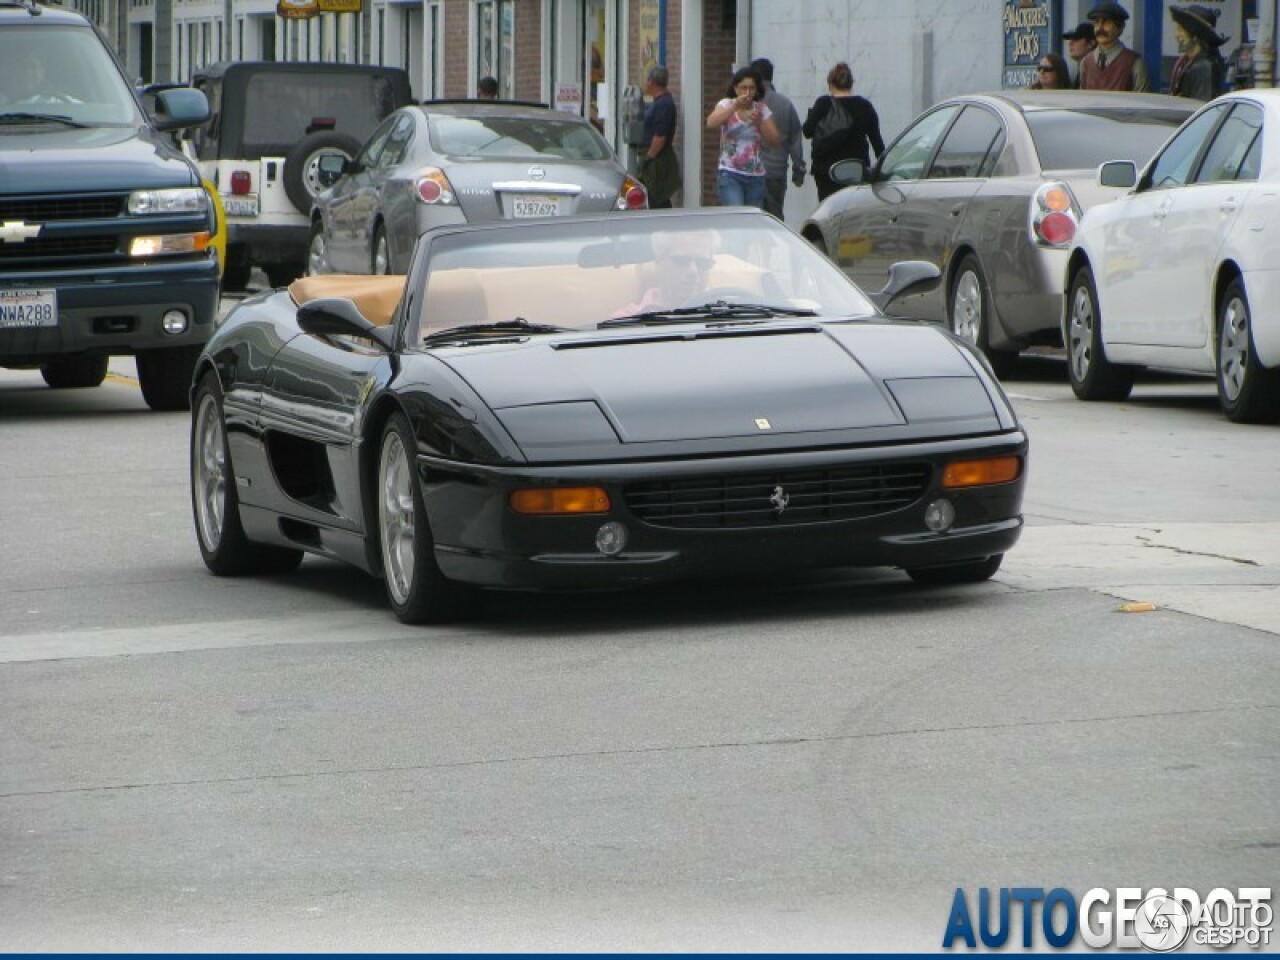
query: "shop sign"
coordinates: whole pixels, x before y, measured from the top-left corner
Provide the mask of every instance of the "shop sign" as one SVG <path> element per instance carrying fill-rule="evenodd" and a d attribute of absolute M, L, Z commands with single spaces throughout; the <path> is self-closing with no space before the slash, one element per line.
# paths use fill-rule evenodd
<path fill-rule="evenodd" d="M 277 16 L 286 19 L 311 19 L 319 14 L 318 0 L 278 0 L 276 10 Z"/>
<path fill-rule="evenodd" d="M 582 85 L 577 83 L 558 83 L 555 89 L 554 106 L 556 110 L 582 115 Z"/>
<path fill-rule="evenodd" d="M 1007 88 L 1027 88 L 1037 78 L 1036 67 L 1042 54 L 1054 51 L 1052 39 L 1057 29 L 1050 7 L 1050 0 L 1005 0 L 1002 18 L 1004 57 L 1002 87 Z"/>
<path fill-rule="evenodd" d="M 357 13 L 361 12 L 363 4 L 363 0 L 317 0 L 318 8 L 320 12 L 343 13 Z"/>

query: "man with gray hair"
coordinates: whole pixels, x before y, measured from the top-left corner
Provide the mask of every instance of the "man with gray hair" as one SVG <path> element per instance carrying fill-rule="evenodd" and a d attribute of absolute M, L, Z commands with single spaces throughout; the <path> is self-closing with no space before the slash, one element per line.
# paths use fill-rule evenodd
<path fill-rule="evenodd" d="M 783 207 L 787 188 L 787 166 L 790 159 L 792 183 L 798 187 L 803 185 L 806 169 L 803 154 L 801 121 L 792 102 L 773 87 L 773 63 L 768 58 L 757 58 L 749 65 L 765 83 L 764 103 L 772 113 L 774 122 L 781 136 L 779 146 L 771 146 L 766 142 L 762 144 L 761 153 L 765 168 L 765 181 L 766 189 L 764 210 L 780 220 L 784 219 Z"/>
<path fill-rule="evenodd" d="M 672 207 L 672 197 L 681 187 L 680 165 L 674 148 L 677 117 L 674 99 L 668 89 L 669 75 L 666 66 L 655 65 L 647 72 L 643 89 L 646 96 L 652 98 L 645 110 L 642 145 L 642 153 L 639 170 L 640 178 L 648 193 L 649 207 L 655 209 Z"/>

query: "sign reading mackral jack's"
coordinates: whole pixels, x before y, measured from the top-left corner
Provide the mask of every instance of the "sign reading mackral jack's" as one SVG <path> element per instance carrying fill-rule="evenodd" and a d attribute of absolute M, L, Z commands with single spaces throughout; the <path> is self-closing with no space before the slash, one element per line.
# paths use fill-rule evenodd
<path fill-rule="evenodd" d="M 1006 0 L 1003 6 L 1002 25 L 1004 60 L 1002 75 L 1002 86 L 1007 89 L 1028 87 L 1037 78 L 1036 67 L 1042 54 L 1053 51 L 1053 38 L 1058 29 L 1050 0 Z"/>
<path fill-rule="evenodd" d="M 278 0 L 276 10 L 277 16 L 287 19 L 310 19 L 322 13 L 360 13 L 363 8 L 363 0 Z"/>

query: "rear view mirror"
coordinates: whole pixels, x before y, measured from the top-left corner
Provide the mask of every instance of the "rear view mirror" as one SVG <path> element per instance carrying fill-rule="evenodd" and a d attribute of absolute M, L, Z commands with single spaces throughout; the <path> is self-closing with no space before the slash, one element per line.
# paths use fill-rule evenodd
<path fill-rule="evenodd" d="M 1130 189 L 1137 183 L 1137 171 L 1136 164 L 1131 161 L 1111 161 L 1101 164 L 1098 170 L 1098 181 L 1101 186 L 1126 189 Z"/>
<path fill-rule="evenodd" d="M 853 185 L 863 183 L 866 178 L 867 167 L 862 161 L 854 158 L 850 158 L 838 161 L 832 165 L 828 175 L 833 182 L 841 186 Z"/>
<path fill-rule="evenodd" d="M 211 120 L 211 112 L 208 100 L 203 92 L 189 87 L 172 87 L 155 91 L 154 110 L 154 120 L 156 128 L 161 131 L 169 131 L 203 125 Z"/>
<path fill-rule="evenodd" d="M 877 292 L 869 294 L 869 299 L 883 312 L 893 301 L 902 297 L 926 293 L 938 287 L 942 276 L 941 272 L 935 264 L 927 261 L 899 261 L 890 265 L 888 280 L 884 288 Z"/>

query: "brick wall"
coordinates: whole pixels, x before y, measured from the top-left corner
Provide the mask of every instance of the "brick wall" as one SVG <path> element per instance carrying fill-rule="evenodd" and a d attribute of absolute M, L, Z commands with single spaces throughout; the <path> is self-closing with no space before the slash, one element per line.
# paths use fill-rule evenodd
<path fill-rule="evenodd" d="M 731 26 L 724 26 L 723 8 L 734 0 L 705 0 L 703 21 L 703 87 L 702 96 L 703 112 L 696 122 L 702 125 L 716 103 L 725 96 L 731 78 L 736 51 L 736 30 Z M 716 173 L 719 151 L 719 132 L 707 130 L 704 135 L 702 154 L 702 180 L 703 204 L 707 206 L 718 203 L 716 188 Z"/>
<path fill-rule="evenodd" d="M 444 39 L 443 47 L 444 57 L 444 98 L 464 98 L 474 94 L 468 87 L 470 43 L 469 34 L 469 0 L 446 0 L 442 8 Z"/>
<path fill-rule="evenodd" d="M 515 75 L 514 94 L 517 99 L 536 101 L 542 100 L 543 13 L 542 6 L 548 0 L 520 0 L 515 5 Z"/>

